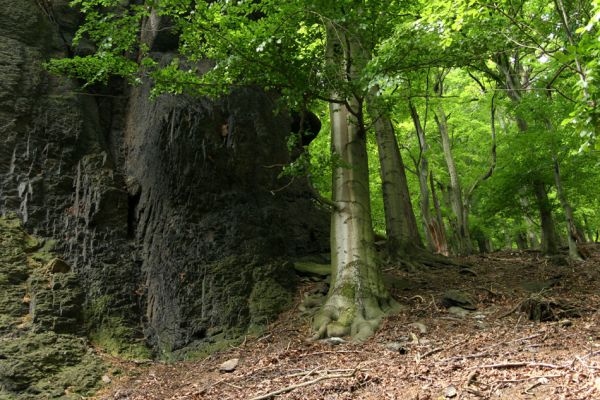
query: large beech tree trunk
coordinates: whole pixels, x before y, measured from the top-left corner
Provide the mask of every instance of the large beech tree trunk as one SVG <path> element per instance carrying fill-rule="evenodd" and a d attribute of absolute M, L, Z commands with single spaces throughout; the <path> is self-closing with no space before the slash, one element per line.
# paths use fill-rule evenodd
<path fill-rule="evenodd" d="M 389 310 L 393 303 L 383 281 L 381 272 L 377 263 L 372 229 L 369 190 L 369 179 L 365 129 L 362 117 L 362 100 L 353 95 L 343 96 L 336 92 L 332 92 L 330 106 L 331 130 L 331 152 L 342 162 L 334 166 L 333 175 L 332 199 L 334 206 L 331 218 L 331 238 L 332 276 L 328 297 L 323 307 L 317 314 L 314 321 L 315 338 L 351 335 L 355 340 L 362 340 L 373 334 L 385 312 Z M 332 68 L 338 68 L 339 76 L 352 79 L 353 69 L 365 61 L 361 48 L 343 31 L 328 23 L 327 28 L 327 61 Z"/>
<path fill-rule="evenodd" d="M 394 258 L 402 258 L 422 248 L 422 242 L 418 231 L 416 219 L 411 202 L 404 164 L 399 149 L 392 122 L 387 114 L 385 109 L 377 97 L 379 87 L 374 86 L 370 92 L 368 100 L 368 111 L 373 122 L 377 140 L 380 165 L 386 225 L 388 252 Z"/>

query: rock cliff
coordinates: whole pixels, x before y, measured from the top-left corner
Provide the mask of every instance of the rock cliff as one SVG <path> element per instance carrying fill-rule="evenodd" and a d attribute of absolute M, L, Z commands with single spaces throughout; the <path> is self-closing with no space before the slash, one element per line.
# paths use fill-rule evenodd
<path fill-rule="evenodd" d="M 67 287 L 78 288 L 54 295 L 79 298 L 81 330 L 107 350 L 142 358 L 151 354 L 168 358 L 187 354 L 267 323 L 291 303 L 296 278 L 288 260 L 296 256 L 327 251 L 327 216 L 315 207 L 305 186 L 298 179 L 293 183 L 279 176 L 281 166 L 290 160 L 285 140 L 290 130 L 290 118 L 284 113 L 276 113 L 276 96 L 253 88 L 240 89 L 220 101 L 168 96 L 149 101 L 149 83 L 132 89 L 115 80 L 109 87 L 82 90 L 77 82 L 47 74 L 43 66 L 44 61 L 82 51 L 69 46 L 80 17 L 66 6 L 69 1 L 0 0 L 0 216 L 17 215 L 27 231 L 53 243 L 54 252 L 71 267 Z M 168 51 L 173 39 L 156 40 L 156 58 L 170 57 Z M 59 335 L 60 328 L 51 324 L 42 331 Z"/>

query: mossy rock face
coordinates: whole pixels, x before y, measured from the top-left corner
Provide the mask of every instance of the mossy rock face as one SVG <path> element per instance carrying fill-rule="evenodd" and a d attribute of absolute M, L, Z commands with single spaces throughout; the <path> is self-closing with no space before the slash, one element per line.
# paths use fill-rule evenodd
<path fill-rule="evenodd" d="M 59 333 L 82 333 L 83 324 L 82 317 L 82 305 L 85 298 L 75 273 L 60 273 L 52 274 L 47 270 L 39 269 L 34 270 L 28 280 L 29 309 L 34 330 L 42 332 L 50 330 Z"/>
<path fill-rule="evenodd" d="M 297 282 L 294 277 L 293 270 L 293 265 L 290 263 L 277 263 L 256 267 L 253 272 L 253 278 L 254 284 L 249 299 L 250 322 L 252 326 L 259 325 L 265 325 L 273 321 L 281 312 L 290 308 L 292 304 L 294 291 Z"/>
<path fill-rule="evenodd" d="M 50 399 L 54 398 L 73 399 L 90 394 L 96 387 L 104 368 L 102 363 L 87 345 L 87 339 L 82 336 L 82 312 L 83 294 L 76 276 L 72 272 L 62 273 L 53 273 L 39 262 L 31 257 L 31 252 L 37 252 L 41 259 L 52 259 L 56 256 L 43 250 L 42 240 L 28 235 L 21 229 L 18 220 L 11 218 L 0 218 L 0 399 Z"/>
<path fill-rule="evenodd" d="M 86 344 L 86 339 L 70 335 L 60 335 L 53 332 L 45 332 L 40 334 L 29 333 L 12 340 L 6 340 L 0 341 L 0 382 L 0 389 L 13 394 L 21 393 L 27 398 L 64 398 L 67 389 L 74 394 L 72 398 L 76 398 L 76 394 L 87 394 L 97 387 L 98 378 L 103 370 L 102 364 L 91 352 Z"/>
<path fill-rule="evenodd" d="M 135 339 L 140 335 L 135 330 L 128 326 L 122 319 L 114 317 L 110 317 L 105 319 L 101 325 L 90 332 L 90 338 L 92 342 L 100 347 L 106 352 L 126 359 L 139 360 L 143 360 L 152 358 L 152 352 L 142 343 Z"/>
<path fill-rule="evenodd" d="M 157 347 L 161 348 L 160 358 L 166 360 L 187 359 L 206 356 L 214 352 L 229 348 L 230 344 L 239 343 L 245 335 L 259 335 L 268 324 L 274 321 L 280 313 L 291 307 L 296 288 L 297 281 L 292 264 L 284 260 L 264 262 L 260 259 L 245 257 L 227 257 L 214 263 L 209 267 L 211 271 L 210 278 L 205 280 L 202 287 L 193 287 L 200 290 L 194 300 L 185 310 L 185 328 L 195 333 L 195 338 L 179 337 L 167 331 L 161 337 L 162 341 Z M 212 308 L 206 304 L 206 299 L 213 299 Z"/>

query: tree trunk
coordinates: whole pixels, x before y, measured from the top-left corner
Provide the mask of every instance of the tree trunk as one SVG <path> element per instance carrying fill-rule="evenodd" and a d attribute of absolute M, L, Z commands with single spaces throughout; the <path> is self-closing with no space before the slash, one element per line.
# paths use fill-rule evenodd
<path fill-rule="evenodd" d="M 584 260 L 577 247 L 577 243 L 578 231 L 573 216 L 573 212 L 564 192 L 561 180 L 559 163 L 557 157 L 553 157 L 554 169 L 554 177 L 557 190 L 557 194 L 562 207 L 565 213 L 567 228 L 567 238 L 569 250 L 569 257 L 573 260 L 580 261 Z"/>
<path fill-rule="evenodd" d="M 515 237 L 515 241 L 517 245 L 517 249 L 524 250 L 528 248 L 528 244 L 527 237 L 525 233 L 526 232 L 519 232 Z"/>
<path fill-rule="evenodd" d="M 392 123 L 377 96 L 379 89 L 377 85 L 371 89 L 368 99 L 368 111 L 373 122 L 376 135 L 381 172 L 382 187 L 386 225 L 388 252 L 394 258 L 400 258 L 412 253 L 417 249 L 422 248 L 422 242 L 418 231 L 415 214 L 412 207 L 404 165 L 400 152 Z"/>
<path fill-rule="evenodd" d="M 448 128 L 447 117 L 440 103 L 438 105 L 434 117 L 438 127 L 442 141 L 443 152 L 450 178 L 450 195 L 451 207 L 454 213 L 456 220 L 457 251 L 461 255 L 467 255 L 471 253 L 471 246 L 466 214 L 463 207 L 462 191 L 455 163 L 453 157 L 448 132 Z"/>
<path fill-rule="evenodd" d="M 584 227 L 586 234 L 588 243 L 589 242 L 594 242 L 595 240 L 594 236 L 594 232 L 592 228 L 589 223 L 589 221 L 586 215 L 584 213 L 583 217 Z"/>
<path fill-rule="evenodd" d="M 333 155 L 341 160 L 341 165 L 334 165 L 333 175 L 332 200 L 334 204 L 331 220 L 331 242 L 332 276 L 327 300 L 315 318 L 313 326 L 316 332 L 314 338 L 352 335 L 357 340 L 362 340 L 373 334 L 385 312 L 392 307 L 393 301 L 384 285 L 381 272 L 377 263 L 372 229 L 369 190 L 369 179 L 365 129 L 362 117 L 362 101 L 352 94 L 347 98 L 334 91 L 331 95 L 333 100 L 330 104 L 331 134 L 331 150 Z M 328 23 L 327 28 L 327 61 L 331 67 L 339 69 L 339 75 L 352 79 L 353 71 L 361 62 L 362 51 L 353 38 L 346 36 L 345 32 Z"/>
<path fill-rule="evenodd" d="M 424 131 L 422 127 L 418 113 L 413 103 L 409 100 L 409 106 L 413 122 L 417 136 L 420 148 L 419 164 L 417 167 L 420 191 L 420 202 L 419 202 L 423 226 L 427 243 L 430 250 L 436 252 L 440 252 L 436 242 L 437 240 L 435 229 L 430 211 L 429 199 L 428 178 L 429 173 L 428 152 L 429 148 L 426 139 Z"/>
<path fill-rule="evenodd" d="M 492 75 L 497 81 L 505 86 L 508 96 L 514 105 L 518 105 L 521 100 L 523 89 L 528 83 L 528 76 L 524 72 L 522 67 L 517 61 L 519 58 L 517 53 L 512 57 L 515 61 L 515 65 L 512 65 L 508 54 L 504 53 L 499 53 L 494 56 L 494 61 L 499 71 L 502 76 L 496 76 Z M 542 181 L 536 180 L 533 185 L 533 190 L 537 201 L 540 217 L 542 230 L 541 239 L 541 250 L 543 254 L 556 254 L 558 245 L 557 240 L 552 212 L 550 204 L 544 185 Z M 522 117 L 517 115 L 516 120 L 518 128 L 521 133 L 527 133 L 528 127 L 527 123 Z M 520 82 L 522 78 L 525 82 Z"/>
<path fill-rule="evenodd" d="M 536 181 L 534 184 L 534 191 L 540 214 L 540 218 L 542 231 L 541 244 L 541 250 L 543 254 L 552 255 L 557 254 L 558 250 L 557 236 L 556 235 L 554 221 L 552 217 L 551 207 L 544 184 L 540 181 Z"/>
<path fill-rule="evenodd" d="M 445 227 L 438 198 L 436 193 L 433 174 L 432 170 L 429 175 L 430 181 L 432 200 L 434 206 L 435 214 L 435 218 L 432 222 L 432 226 L 431 231 L 434 232 L 433 238 L 435 242 L 435 246 L 438 250 L 438 253 L 445 256 L 449 256 L 448 244 L 445 229 Z"/>

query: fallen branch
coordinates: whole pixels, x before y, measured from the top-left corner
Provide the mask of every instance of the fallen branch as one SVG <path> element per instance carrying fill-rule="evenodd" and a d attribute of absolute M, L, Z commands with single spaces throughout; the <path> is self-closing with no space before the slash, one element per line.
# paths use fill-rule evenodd
<path fill-rule="evenodd" d="M 494 384 L 503 384 L 520 383 L 529 381 L 534 380 L 545 379 L 560 378 L 565 376 L 565 372 L 561 374 L 547 375 L 539 376 L 525 377 L 527 378 L 517 379 L 499 380 L 494 382 Z"/>
<path fill-rule="evenodd" d="M 485 365 L 479 366 L 474 366 L 467 369 L 497 369 L 508 368 L 529 367 L 537 367 L 551 369 L 563 369 L 572 370 L 572 368 L 568 366 L 563 366 L 545 363 L 527 362 L 515 362 L 511 363 L 506 363 Z"/>
<path fill-rule="evenodd" d="M 251 398 L 250 400 L 260 400 L 269 399 L 275 396 L 292 391 L 299 388 L 309 386 L 317 383 L 324 380 L 333 379 L 351 378 L 355 375 L 358 368 L 356 368 L 349 374 L 323 375 L 313 380 L 289 386 L 270 392 L 266 394 Z"/>
<path fill-rule="evenodd" d="M 485 352 L 476 353 L 460 356 L 455 356 L 446 358 L 439 361 L 438 360 L 438 364 L 444 364 L 450 362 L 461 360 L 465 360 L 470 359 L 486 357 L 492 355 L 492 353 L 487 351 Z"/>

